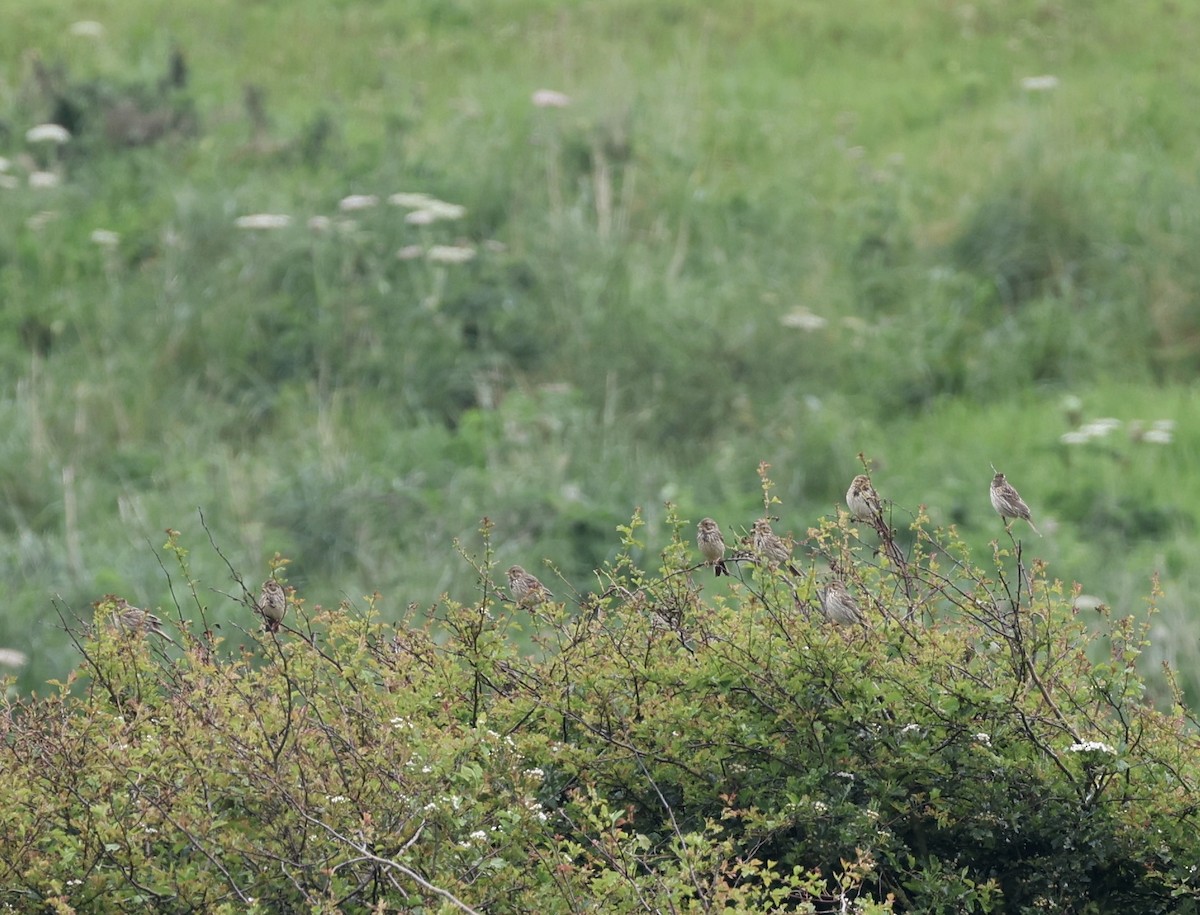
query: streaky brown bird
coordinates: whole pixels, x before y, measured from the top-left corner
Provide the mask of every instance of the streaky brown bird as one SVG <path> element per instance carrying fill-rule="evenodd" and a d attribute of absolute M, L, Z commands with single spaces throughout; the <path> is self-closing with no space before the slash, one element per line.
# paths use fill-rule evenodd
<path fill-rule="evenodd" d="M 990 485 L 990 500 L 993 508 L 1005 521 L 1006 530 L 1009 529 L 1008 519 L 1022 519 L 1026 521 L 1037 535 L 1042 536 L 1032 521 L 1030 509 L 1014 487 L 1006 479 L 1004 473 L 996 472 Z"/>
<path fill-rule="evenodd" d="M 511 598 L 520 606 L 529 609 L 537 606 L 553 598 L 552 592 L 541 583 L 539 579 L 518 565 L 513 565 L 507 571 L 507 578 Z"/>
<path fill-rule="evenodd" d="M 717 523 L 711 518 L 706 517 L 700 521 L 697 527 L 697 545 L 705 560 L 714 567 L 716 577 L 723 575 L 729 576 L 730 574 L 724 560 L 726 546 L 724 538 Z"/>
<path fill-rule="evenodd" d="M 272 577 L 263 582 L 258 600 L 256 604 L 256 610 L 263 616 L 265 628 L 269 632 L 278 632 L 286 614 L 287 604 L 286 594 L 282 585 Z"/>

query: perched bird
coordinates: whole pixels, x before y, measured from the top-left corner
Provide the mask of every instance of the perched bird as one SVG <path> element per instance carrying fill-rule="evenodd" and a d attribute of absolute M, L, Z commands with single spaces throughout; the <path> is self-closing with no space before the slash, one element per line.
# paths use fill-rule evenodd
<path fill-rule="evenodd" d="M 883 523 L 883 510 L 882 501 L 867 475 L 859 474 L 853 480 L 846 494 L 846 503 L 852 517 L 857 521 L 870 523 L 877 528 L 881 527 Z"/>
<path fill-rule="evenodd" d="M 1006 479 L 1004 473 L 996 472 L 990 486 L 990 500 L 993 507 L 1005 521 L 1006 530 L 1009 526 L 1008 519 L 1022 519 L 1027 521 L 1035 533 L 1041 536 L 1031 518 L 1030 509 L 1013 486 Z"/>
<path fill-rule="evenodd" d="M 799 572 L 791 562 L 791 549 L 783 540 L 774 533 L 768 520 L 764 518 L 755 521 L 752 528 L 754 549 L 773 566 L 784 565 L 793 575 L 800 576 Z"/>
<path fill-rule="evenodd" d="M 139 608 L 130 605 L 126 599 L 119 597 L 111 600 L 114 606 L 109 619 L 110 626 L 121 634 L 132 634 L 143 635 L 149 632 L 175 644 L 173 639 L 163 630 L 161 620 L 154 614 Z"/>
<path fill-rule="evenodd" d="M 551 599 L 553 595 L 537 578 L 518 565 L 508 568 L 507 575 L 510 594 L 513 600 L 520 606 L 528 608 L 535 607 Z"/>
<path fill-rule="evenodd" d="M 263 616 L 266 630 L 270 632 L 278 632 L 286 612 L 287 606 L 286 595 L 282 585 L 273 578 L 269 578 L 263 583 L 255 609 Z"/>
<path fill-rule="evenodd" d="M 905 564 L 904 554 L 894 540 L 894 533 L 884 519 L 882 499 L 873 486 L 868 476 L 861 474 L 854 478 L 846 494 L 846 503 L 851 515 L 856 521 L 868 523 L 874 528 L 881 540 L 881 550 L 897 568 L 903 568 Z"/>
<path fill-rule="evenodd" d="M 865 619 L 857 603 L 843 582 L 838 579 L 832 579 L 820 594 L 822 612 L 827 619 L 838 625 L 866 625 Z"/>
<path fill-rule="evenodd" d="M 730 576 L 730 574 L 724 562 L 724 555 L 726 546 L 722 533 L 714 520 L 706 517 L 700 521 L 697 527 L 697 546 L 707 562 L 714 566 L 716 578 L 722 575 Z"/>

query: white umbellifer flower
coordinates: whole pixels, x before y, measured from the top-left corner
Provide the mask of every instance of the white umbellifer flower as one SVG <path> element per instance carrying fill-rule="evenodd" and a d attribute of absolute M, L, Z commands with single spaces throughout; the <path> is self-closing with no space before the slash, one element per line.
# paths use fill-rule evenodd
<path fill-rule="evenodd" d="M 1020 82 L 1021 88 L 1028 92 L 1048 91 L 1059 87 L 1060 81 L 1058 77 L 1051 75 L 1042 75 L 1022 78 Z"/>
<path fill-rule="evenodd" d="M 920 726 L 915 723 L 911 723 L 906 725 L 901 729 L 901 733 L 907 733 L 920 730 Z"/>
<path fill-rule="evenodd" d="M 342 795 L 336 795 L 332 796 L 326 796 L 326 800 L 332 804 L 338 804 L 346 802 L 347 798 Z"/>
<path fill-rule="evenodd" d="M 26 133 L 25 138 L 28 143 L 49 143 L 60 145 L 70 141 L 71 133 L 64 127 L 55 123 L 43 123 L 30 128 Z"/>
<path fill-rule="evenodd" d="M 469 837 L 471 840 L 478 841 L 486 841 L 488 837 L 487 833 L 481 829 L 471 832 Z"/>
<path fill-rule="evenodd" d="M 981 732 L 974 735 L 974 740 L 979 743 L 985 746 L 991 746 L 991 737 L 986 733 Z"/>
<path fill-rule="evenodd" d="M 100 22 L 89 20 L 81 20 L 72 24 L 69 29 L 70 34 L 80 37 L 93 38 L 100 38 L 104 36 L 105 32 L 104 26 Z"/>
<path fill-rule="evenodd" d="M 26 663 L 27 659 L 26 655 L 19 650 L 6 648 L 0 648 L 0 665 L 12 667 L 18 667 L 22 666 Z"/>
<path fill-rule="evenodd" d="M 120 240 L 119 234 L 114 231 L 102 229 L 94 229 L 90 235 L 90 239 L 93 243 L 103 247 L 114 247 L 118 245 Z"/>
<path fill-rule="evenodd" d="M 342 199 L 339 203 L 340 209 L 344 211 L 353 211 L 371 208 L 377 206 L 379 202 L 379 198 L 375 195 L 359 194 L 355 195 L 350 195 Z"/>
<path fill-rule="evenodd" d="M 45 171 L 34 171 L 28 177 L 28 181 L 29 187 L 36 189 L 47 189 L 57 187 L 60 183 L 60 178 L 56 173 Z"/>
<path fill-rule="evenodd" d="M 476 256 L 475 248 L 460 246 L 434 245 L 426 253 L 426 259 L 433 263 L 452 264 L 460 264 L 468 262 Z"/>
<path fill-rule="evenodd" d="M 307 226 L 316 231 L 328 231 L 332 226 L 332 221 L 329 217 L 322 215 L 316 215 L 311 217 L 307 221 Z"/>
<path fill-rule="evenodd" d="M 406 214 L 405 218 L 405 222 L 411 225 L 429 225 L 436 221 L 436 216 L 428 210 L 422 209 L 418 209 Z"/>
<path fill-rule="evenodd" d="M 571 98 L 566 94 L 556 90 L 546 89 L 539 89 L 532 94 L 531 101 L 535 106 L 543 108 L 563 108 L 568 107 L 571 103 Z"/>
<path fill-rule="evenodd" d="M 532 768 L 524 770 L 525 776 L 541 781 L 544 777 L 544 771 L 540 768 Z"/>
<path fill-rule="evenodd" d="M 813 802 L 813 808 L 815 812 L 819 814 L 825 814 L 828 810 L 828 806 L 823 802 L 818 800 Z"/>
<path fill-rule="evenodd" d="M 460 205 L 447 203 L 439 200 L 430 200 L 426 205 L 414 210 L 406 215 L 405 222 L 412 225 L 428 225 L 441 220 L 456 220 L 462 218 L 466 213 L 466 208 Z"/>
<path fill-rule="evenodd" d="M 814 331 L 825 327 L 828 323 L 827 319 L 804 308 L 799 308 L 780 318 L 784 326 L 806 331 Z"/>
<path fill-rule="evenodd" d="M 276 214 L 260 213 L 238 217 L 235 221 L 235 225 L 239 228 L 257 230 L 270 230 L 284 228 L 291 224 L 291 216 L 284 214 Z"/>
<path fill-rule="evenodd" d="M 1090 421 L 1082 426 L 1080 430 L 1091 437 L 1105 437 L 1109 432 L 1118 428 L 1122 425 L 1121 421 L 1115 418 L 1110 417 L 1106 417 Z"/>
<path fill-rule="evenodd" d="M 1064 433 L 1060 437 L 1060 442 L 1066 445 L 1079 445 L 1086 444 L 1092 437 L 1082 430 L 1075 430 Z"/>
<path fill-rule="evenodd" d="M 834 773 L 834 777 L 843 778 L 851 781 L 855 780 L 855 775 L 848 771 L 840 771 Z"/>
<path fill-rule="evenodd" d="M 404 260 L 411 260 L 419 258 L 424 255 L 424 248 L 420 245 L 409 245 L 401 248 L 396 252 L 397 259 Z"/>
<path fill-rule="evenodd" d="M 1158 444 L 1162 445 L 1169 444 L 1173 441 L 1173 435 L 1169 430 L 1152 428 L 1144 433 L 1142 437 L 1142 441 L 1153 444 Z"/>
<path fill-rule="evenodd" d="M 1110 755 L 1116 755 L 1116 750 L 1111 746 L 1099 741 L 1086 741 L 1074 744 L 1067 748 L 1067 752 L 1075 753 L 1090 752 L 1101 752 Z"/>
<path fill-rule="evenodd" d="M 461 218 L 467 213 L 464 206 L 435 199 L 431 199 L 419 210 L 431 214 L 436 220 L 456 220 Z"/>

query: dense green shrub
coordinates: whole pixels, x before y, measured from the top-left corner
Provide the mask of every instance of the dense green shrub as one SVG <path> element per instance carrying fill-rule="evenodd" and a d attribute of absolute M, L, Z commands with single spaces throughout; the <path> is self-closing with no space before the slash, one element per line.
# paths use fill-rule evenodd
<path fill-rule="evenodd" d="M 251 650 L 231 651 L 198 597 L 176 604 L 164 638 L 108 625 L 112 601 L 97 604 L 96 626 L 77 632 L 80 669 L 47 697 L 8 701 L 0 718 L 0 902 L 20 911 L 153 911 L 798 912 L 1186 912 L 1200 910 L 1195 792 L 1200 775 L 1194 724 L 1178 706 L 1164 714 L 1148 705 L 1135 661 L 1146 644 L 1144 628 L 1102 610 L 1093 629 L 1072 608 L 1072 597 L 1010 538 L 978 565 L 955 536 L 917 515 L 897 551 L 842 515 L 806 532 L 813 568 L 794 577 L 733 550 L 734 581 L 726 586 L 695 562 L 689 529 L 668 505 L 671 538 L 656 572 L 636 567 L 641 515 L 623 527 L 622 550 L 596 573 L 596 592 L 530 608 L 514 606 L 496 584 L 486 522 L 483 555 L 465 557 L 477 575 L 477 601 L 442 601 L 424 626 L 408 616 L 393 625 L 380 597 L 323 609 L 294 596 L 282 633 L 252 632 Z M 817 589 L 832 573 L 849 583 L 871 625 L 847 630 L 829 625 L 816 608 Z M 173 535 L 168 544 L 189 580 L 187 555 Z M 241 588 L 241 612 L 251 628 L 252 596 Z"/>

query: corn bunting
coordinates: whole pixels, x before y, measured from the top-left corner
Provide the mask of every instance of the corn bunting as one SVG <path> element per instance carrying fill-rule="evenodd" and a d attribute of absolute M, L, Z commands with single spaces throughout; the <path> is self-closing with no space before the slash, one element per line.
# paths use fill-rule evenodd
<path fill-rule="evenodd" d="M 838 579 L 832 579 L 821 594 L 821 609 L 826 618 L 838 625 L 866 625 L 865 619 L 857 603 L 843 582 Z"/>
<path fill-rule="evenodd" d="M 282 585 L 273 578 L 269 578 L 263 583 L 255 609 L 263 616 L 267 632 L 278 632 L 286 613 L 287 605 L 286 596 Z"/>
<path fill-rule="evenodd" d="M 766 559 L 768 563 L 774 566 L 784 565 L 793 575 L 800 576 L 799 572 L 791 562 L 791 549 L 789 545 L 774 533 L 768 520 L 764 518 L 755 521 L 752 528 L 754 548 L 762 558 Z"/>
<path fill-rule="evenodd" d="M 731 575 L 723 560 L 726 546 L 722 533 L 714 520 L 706 517 L 699 522 L 697 530 L 697 544 L 700 551 L 706 561 L 714 566 L 716 577 Z"/>
<path fill-rule="evenodd" d="M 996 472 L 990 486 L 990 500 L 993 507 L 1001 516 L 1005 523 L 1006 529 L 1009 528 L 1008 519 L 1022 519 L 1027 521 L 1035 533 L 1041 536 L 1031 518 L 1030 509 L 1015 489 L 1006 479 L 1004 473 Z"/>
<path fill-rule="evenodd" d="M 854 478 L 846 494 L 846 503 L 852 517 L 857 521 L 870 523 L 878 529 L 883 523 L 883 512 L 882 501 L 870 480 L 865 474 L 860 474 Z"/>
<path fill-rule="evenodd" d="M 510 594 L 513 600 L 520 606 L 528 608 L 537 606 L 551 599 L 553 595 L 537 578 L 518 565 L 514 565 L 508 569 L 507 574 Z"/>
<path fill-rule="evenodd" d="M 131 605 L 125 598 L 108 596 L 96 605 L 109 601 L 113 602 L 113 609 L 108 621 L 112 628 L 123 635 L 152 633 L 174 644 L 174 640 L 163 630 L 161 620 L 154 614 Z"/>

